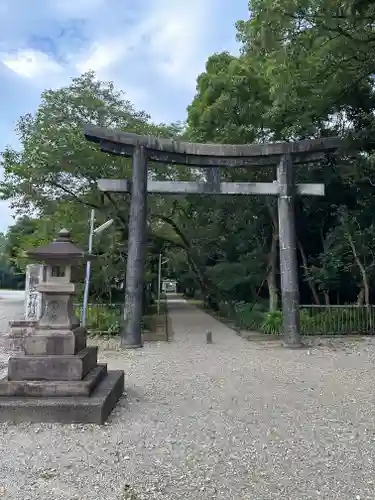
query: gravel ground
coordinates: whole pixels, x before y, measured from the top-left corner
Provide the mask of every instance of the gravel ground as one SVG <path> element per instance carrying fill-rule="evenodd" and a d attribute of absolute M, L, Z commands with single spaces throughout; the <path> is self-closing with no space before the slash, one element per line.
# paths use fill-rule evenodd
<path fill-rule="evenodd" d="M 174 304 L 171 313 L 175 337 L 172 343 L 148 345 L 142 350 L 120 353 L 116 341 L 99 341 L 102 359 L 108 362 L 110 368 L 123 368 L 126 373 L 127 399 L 122 399 L 106 426 L 65 426 L 54 424 L 22 425 L 0 424 L 0 497 L 18 500 L 52 499 L 135 500 L 191 500 L 269 500 L 274 499 L 297 500 L 319 499 L 336 500 L 362 500 L 375 498 L 375 434 L 373 392 L 375 374 L 373 340 L 335 342 L 303 350 L 286 350 L 273 343 L 248 342 L 208 315 L 185 304 Z M 213 345 L 205 345 L 205 330 L 213 331 Z"/>

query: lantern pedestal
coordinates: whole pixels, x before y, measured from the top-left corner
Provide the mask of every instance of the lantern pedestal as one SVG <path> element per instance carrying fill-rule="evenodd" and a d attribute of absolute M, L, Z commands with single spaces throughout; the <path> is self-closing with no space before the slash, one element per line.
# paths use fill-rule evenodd
<path fill-rule="evenodd" d="M 124 392 L 124 371 L 106 371 L 106 365 L 99 365 L 93 370 L 81 381 L 70 382 L 66 381 L 55 382 L 29 381 L 1 381 L 0 385 L 2 396 L 0 396 L 0 421 L 11 421 L 16 423 L 25 422 L 47 422 L 101 424 L 105 422 Z M 23 395 L 26 390 L 30 396 Z"/>
<path fill-rule="evenodd" d="M 87 331 L 79 325 L 79 321 L 74 313 L 73 300 L 75 293 L 75 285 L 70 281 L 72 276 L 71 265 L 85 254 L 73 245 L 67 231 L 62 231 L 54 242 L 47 247 L 28 253 L 41 259 L 47 266 L 46 279 L 36 287 L 38 291 L 42 294 L 45 306 L 41 319 L 35 325 L 23 342 L 23 354 L 10 356 L 8 366 L 8 375 L 0 380 L 0 421 L 32 422 L 91 423 L 100 424 L 104 423 L 124 392 L 124 371 L 107 371 L 107 365 L 97 363 L 98 347 L 87 347 L 86 340 Z"/>

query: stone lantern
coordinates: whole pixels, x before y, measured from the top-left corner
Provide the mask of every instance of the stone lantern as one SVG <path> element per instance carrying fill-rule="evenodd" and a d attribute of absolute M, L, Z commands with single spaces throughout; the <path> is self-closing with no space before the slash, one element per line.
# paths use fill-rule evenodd
<path fill-rule="evenodd" d="M 8 376 L 0 381 L 0 421 L 57 421 L 65 423 L 104 423 L 124 391 L 124 371 L 108 371 L 105 364 L 97 364 L 98 347 L 87 347 L 87 334 L 74 312 L 75 283 L 77 266 L 86 260 L 86 254 L 73 243 L 67 230 L 62 230 L 52 243 L 28 252 L 29 258 L 41 262 L 46 266 L 42 282 L 36 287 L 43 297 L 44 309 L 31 334 L 24 339 L 24 355 L 15 355 L 10 357 L 8 365 Z"/>
<path fill-rule="evenodd" d="M 62 230 L 51 244 L 27 252 L 28 258 L 43 263 L 45 267 L 43 281 L 36 287 L 38 292 L 42 294 L 44 306 L 40 320 L 37 322 L 35 334 L 25 340 L 25 353 L 30 354 L 75 354 L 86 347 L 86 331 L 80 327 L 80 322 L 74 312 L 74 299 L 76 292 L 75 278 L 77 266 L 86 260 L 86 255 L 82 250 L 72 243 L 68 230 Z"/>

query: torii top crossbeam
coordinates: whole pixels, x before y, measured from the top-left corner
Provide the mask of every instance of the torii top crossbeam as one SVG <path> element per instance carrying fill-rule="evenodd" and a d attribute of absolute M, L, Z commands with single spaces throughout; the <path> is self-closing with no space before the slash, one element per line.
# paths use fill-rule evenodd
<path fill-rule="evenodd" d="M 278 164 L 281 156 L 291 155 L 294 164 L 321 161 L 325 154 L 334 152 L 341 146 L 341 139 L 337 137 L 314 139 L 307 139 L 299 141 L 262 144 L 249 144 L 241 145 L 182 142 L 170 139 L 163 139 L 150 136 L 145 136 L 103 128 L 91 125 L 87 125 L 84 130 L 85 138 L 92 142 L 99 143 L 102 151 L 118 155 L 131 156 L 135 146 L 143 146 L 148 157 L 154 161 L 161 162 L 182 164 L 201 167 L 236 167 L 269 166 Z"/>

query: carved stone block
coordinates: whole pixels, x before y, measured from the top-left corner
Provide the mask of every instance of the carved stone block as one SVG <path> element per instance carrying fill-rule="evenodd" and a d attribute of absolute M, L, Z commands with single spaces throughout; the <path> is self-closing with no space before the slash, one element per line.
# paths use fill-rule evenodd
<path fill-rule="evenodd" d="M 67 381 L 82 380 L 97 364 L 97 357 L 98 347 L 89 347 L 74 355 L 59 355 L 41 356 L 29 355 L 13 357 L 9 359 L 8 372 L 8 380 L 36 380 Z"/>
<path fill-rule="evenodd" d="M 53 331 L 41 330 L 37 330 L 31 335 L 25 338 L 24 343 L 24 350 L 26 355 L 75 355 L 87 347 L 86 333 L 83 328 L 78 328 L 74 330 L 62 331 L 57 330 Z"/>
<path fill-rule="evenodd" d="M 0 396 L 46 397 L 69 397 L 84 396 L 88 397 L 95 388 L 107 375 L 107 365 L 99 365 L 92 370 L 80 381 L 25 381 L 9 380 L 7 376 L 0 380 Z"/>

